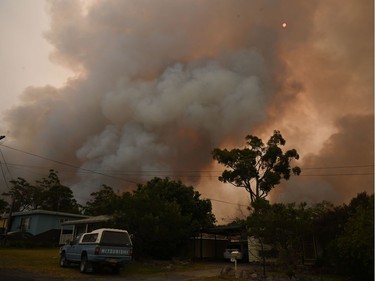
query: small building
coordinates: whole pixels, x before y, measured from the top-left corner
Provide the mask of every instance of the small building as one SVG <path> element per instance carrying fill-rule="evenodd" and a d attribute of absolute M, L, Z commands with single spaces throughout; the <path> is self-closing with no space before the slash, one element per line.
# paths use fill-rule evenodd
<path fill-rule="evenodd" d="M 61 225 L 64 221 L 81 219 L 89 217 L 84 215 L 44 210 L 29 210 L 31 211 L 16 212 L 11 214 L 11 220 L 9 228 L 7 234 L 11 240 L 12 236 L 17 237 L 17 234 L 23 233 L 23 234 L 27 233 L 27 236 L 22 236 L 34 241 L 57 243 L 58 241 L 58 234 L 60 233 Z M 9 220 L 9 216 L 5 216 L 5 220 Z"/>

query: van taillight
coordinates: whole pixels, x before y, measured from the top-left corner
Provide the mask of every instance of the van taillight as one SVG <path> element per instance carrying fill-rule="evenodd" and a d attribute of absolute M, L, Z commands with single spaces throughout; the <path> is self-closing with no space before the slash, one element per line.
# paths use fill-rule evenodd
<path fill-rule="evenodd" d="M 95 250 L 95 255 L 99 255 L 100 253 L 100 247 L 96 247 Z"/>

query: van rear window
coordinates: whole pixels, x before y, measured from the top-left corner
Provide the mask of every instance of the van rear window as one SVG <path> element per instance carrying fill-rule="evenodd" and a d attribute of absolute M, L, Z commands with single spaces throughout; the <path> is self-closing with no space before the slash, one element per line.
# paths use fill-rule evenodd
<path fill-rule="evenodd" d="M 125 232 L 105 231 L 103 231 L 101 239 L 101 244 L 110 245 L 116 245 L 127 246 L 131 245 L 131 241 L 129 235 Z"/>

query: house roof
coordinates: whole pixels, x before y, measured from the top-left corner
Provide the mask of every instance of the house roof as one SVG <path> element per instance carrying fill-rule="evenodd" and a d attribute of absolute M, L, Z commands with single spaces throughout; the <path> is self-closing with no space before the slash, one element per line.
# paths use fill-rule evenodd
<path fill-rule="evenodd" d="M 16 212 L 12 213 L 12 217 L 17 216 L 32 215 L 36 215 L 41 214 L 46 215 L 65 216 L 75 218 L 88 218 L 88 216 L 84 215 L 70 213 L 62 212 L 58 212 L 45 210 L 41 210 L 37 209 L 39 210 L 33 210 L 20 212 Z M 3 217 L 7 217 L 10 215 L 8 214 L 7 214 Z"/>
<path fill-rule="evenodd" d="M 85 219 L 75 220 L 66 221 L 62 223 L 60 224 L 62 225 L 70 225 L 87 224 L 91 224 L 95 223 L 106 222 L 112 219 L 112 216 L 102 215 L 101 216 L 89 217 L 83 218 Z"/>

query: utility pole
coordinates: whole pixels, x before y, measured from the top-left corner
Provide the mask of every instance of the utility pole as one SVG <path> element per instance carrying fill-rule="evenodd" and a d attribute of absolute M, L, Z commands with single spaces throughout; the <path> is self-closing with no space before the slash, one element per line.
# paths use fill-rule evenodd
<path fill-rule="evenodd" d="M 12 214 L 14 202 L 13 196 L 11 196 L 11 201 L 9 213 L 7 221 L 7 223 L 5 231 L 5 241 L 4 241 L 6 244 L 7 235 L 10 229 L 11 225 Z M 0 140 L 4 139 L 7 136 L 0 136 Z M 2 155 L 4 159 L 4 164 L 6 165 L 5 159 L 3 155 Z M 5 176 L 4 179 L 6 182 Z M 0 160 L 0 164 L 1 166 L 1 162 Z"/>

